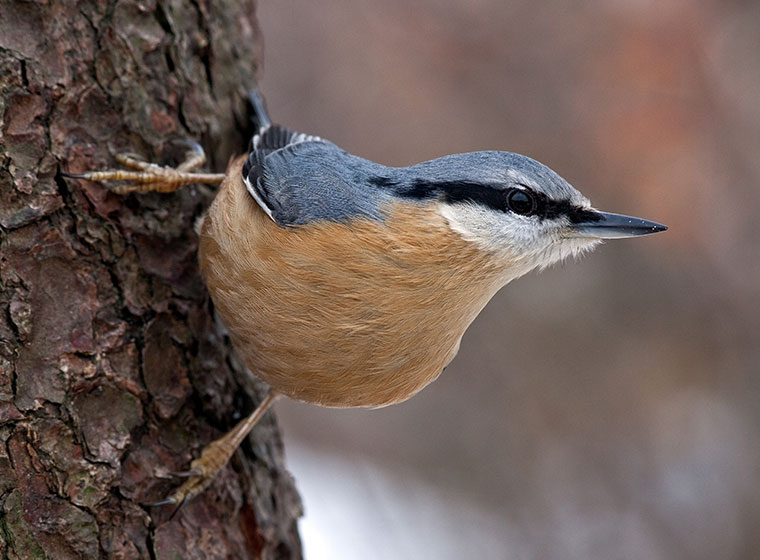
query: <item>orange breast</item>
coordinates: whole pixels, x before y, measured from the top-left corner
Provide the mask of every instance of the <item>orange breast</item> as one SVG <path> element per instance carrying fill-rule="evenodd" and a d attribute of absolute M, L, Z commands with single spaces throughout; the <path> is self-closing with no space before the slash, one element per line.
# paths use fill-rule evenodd
<path fill-rule="evenodd" d="M 248 194 L 239 174 L 244 158 L 232 162 L 226 178 L 202 225 L 199 256 L 202 272 L 216 306 L 230 332 L 235 347 L 249 368 L 277 391 L 299 400 L 327 406 L 382 406 L 407 399 L 437 377 L 445 365 L 454 357 L 464 331 L 499 286 L 499 272 L 486 256 L 450 230 L 435 208 L 403 203 L 389 208 L 385 222 L 362 219 L 346 224 L 319 222 L 295 228 L 281 228 L 271 221 Z"/>

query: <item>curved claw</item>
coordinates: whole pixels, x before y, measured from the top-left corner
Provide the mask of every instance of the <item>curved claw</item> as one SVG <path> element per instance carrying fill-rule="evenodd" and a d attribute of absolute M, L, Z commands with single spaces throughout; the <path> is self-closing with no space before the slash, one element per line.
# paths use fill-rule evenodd
<path fill-rule="evenodd" d="M 203 474 L 199 469 L 191 469 L 184 471 L 170 472 L 169 475 L 171 476 L 185 478 L 185 477 L 200 476 Z"/>
<path fill-rule="evenodd" d="M 190 149 L 185 154 L 185 160 L 177 166 L 177 170 L 185 172 L 194 170 L 203 165 L 206 161 L 206 155 L 204 150 L 200 144 L 192 140 L 185 138 L 179 138 L 172 140 L 172 143 L 183 145 Z"/>
<path fill-rule="evenodd" d="M 127 159 L 127 158 L 143 162 L 147 162 L 147 160 L 141 155 L 134 152 L 119 152 L 113 157 L 119 161 L 121 157 L 121 159 Z"/>
<path fill-rule="evenodd" d="M 145 506 L 155 507 L 172 504 L 178 506 L 177 509 L 180 509 L 185 503 L 201 493 L 208 487 L 213 480 L 213 476 L 209 477 L 200 475 L 193 475 L 183 484 L 169 496 L 161 500 L 144 504 Z"/>
<path fill-rule="evenodd" d="M 176 144 L 184 145 L 191 149 L 191 151 L 197 154 L 205 154 L 204 150 L 201 145 L 197 142 L 186 138 L 178 137 L 170 140 L 171 143 Z"/>
<path fill-rule="evenodd" d="M 148 507 L 157 507 L 172 504 L 177 504 L 173 494 L 168 497 L 164 499 L 152 502 L 145 502 L 141 504 Z"/>
<path fill-rule="evenodd" d="M 178 502 L 175 498 L 175 494 L 167 498 L 154 502 L 141 504 L 147 507 L 158 507 L 166 505 L 177 505 L 169 516 L 169 520 L 172 520 L 176 515 L 182 508 L 186 500 L 183 500 Z"/>
<path fill-rule="evenodd" d="M 86 173 L 73 173 L 65 171 L 61 171 L 61 175 L 68 178 L 81 179 L 86 179 Z"/>

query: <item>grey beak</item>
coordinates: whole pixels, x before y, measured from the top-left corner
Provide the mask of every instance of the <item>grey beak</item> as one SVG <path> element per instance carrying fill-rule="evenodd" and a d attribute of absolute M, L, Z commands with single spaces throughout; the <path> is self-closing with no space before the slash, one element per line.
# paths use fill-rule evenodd
<path fill-rule="evenodd" d="M 571 225 L 571 229 L 582 237 L 588 237 L 602 239 L 614 239 L 641 236 L 666 231 L 667 226 L 639 218 L 612 213 L 600 212 L 595 212 L 594 219 Z"/>

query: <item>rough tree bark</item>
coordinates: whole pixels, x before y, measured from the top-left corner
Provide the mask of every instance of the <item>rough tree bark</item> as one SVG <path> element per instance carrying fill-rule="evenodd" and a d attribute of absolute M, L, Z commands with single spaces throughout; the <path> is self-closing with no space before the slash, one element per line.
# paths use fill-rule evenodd
<path fill-rule="evenodd" d="M 89 2 L 2 2 L 0 13 L 0 431 L 0 556 L 12 558 L 295 558 L 301 556 L 296 524 L 301 504 L 283 464 L 281 439 L 271 414 L 266 417 L 212 486 L 171 518 L 172 507 L 150 508 L 140 504 L 162 498 L 180 482 L 168 473 L 185 469 L 203 445 L 227 430 L 261 395 L 261 389 L 236 359 L 222 328 L 215 323 L 198 271 L 193 223 L 214 195 L 207 187 L 191 187 L 172 194 L 115 196 L 97 184 L 64 180 L 59 172 L 111 167 L 114 153 L 129 150 L 157 160 L 171 156 L 169 137 L 187 137 L 200 141 L 210 155 L 209 169 L 223 170 L 229 156 L 244 149 L 247 120 L 244 94 L 253 85 L 261 54 L 252 1 L 102 0 Z"/>

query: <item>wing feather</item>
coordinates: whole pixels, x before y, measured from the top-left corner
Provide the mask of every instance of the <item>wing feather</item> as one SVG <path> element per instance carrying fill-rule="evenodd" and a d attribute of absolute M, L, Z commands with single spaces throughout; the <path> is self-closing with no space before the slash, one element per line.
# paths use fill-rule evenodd
<path fill-rule="evenodd" d="M 273 203 L 263 181 L 266 158 L 276 151 L 288 149 L 297 144 L 305 142 L 326 142 L 319 137 L 298 133 L 277 125 L 270 125 L 261 128 L 259 132 L 253 137 L 251 149 L 248 159 L 242 168 L 242 176 L 248 192 L 271 219 L 278 222 L 273 209 Z"/>
<path fill-rule="evenodd" d="M 319 137 L 295 132 L 276 125 L 263 127 L 252 139 L 251 151 L 242 171 L 242 177 L 249 193 L 273 221 L 282 226 L 302 225 L 315 220 L 344 220 L 359 214 L 374 218 L 379 218 L 377 189 L 367 189 L 366 177 L 382 166 L 347 153 L 334 144 Z"/>

